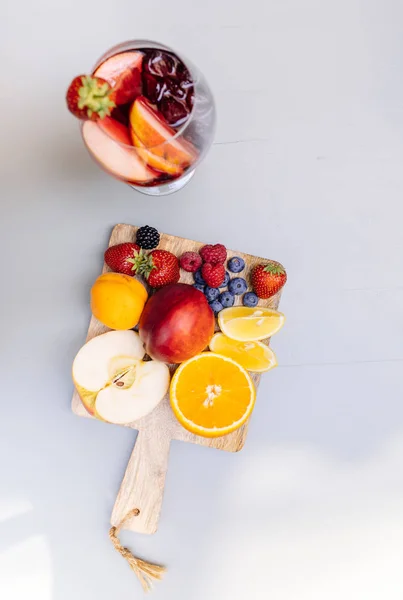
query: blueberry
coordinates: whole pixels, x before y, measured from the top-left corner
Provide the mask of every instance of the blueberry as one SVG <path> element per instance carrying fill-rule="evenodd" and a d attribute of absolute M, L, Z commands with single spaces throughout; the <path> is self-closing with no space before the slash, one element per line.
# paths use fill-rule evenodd
<path fill-rule="evenodd" d="M 253 292 L 247 292 L 243 297 L 243 305 L 249 307 L 255 307 L 258 303 L 258 296 Z"/>
<path fill-rule="evenodd" d="M 244 278 L 237 277 L 230 280 L 229 285 L 228 283 L 228 288 L 231 293 L 235 295 L 240 295 L 244 293 L 247 289 L 248 286 Z"/>
<path fill-rule="evenodd" d="M 204 293 L 209 303 L 213 302 L 214 301 L 218 298 L 220 292 L 219 291 L 217 288 L 214 288 L 207 286 L 206 285 Z"/>
<path fill-rule="evenodd" d="M 238 257 L 234 257 L 229 260 L 228 261 L 227 265 L 229 270 L 234 273 L 238 273 L 242 271 L 245 267 L 245 262 L 242 258 Z"/>
<path fill-rule="evenodd" d="M 199 284 L 200 285 L 205 285 L 205 282 L 203 278 L 200 270 L 199 270 L 194 273 L 194 279 L 195 283 Z"/>
<path fill-rule="evenodd" d="M 234 302 L 234 296 L 231 292 L 227 291 L 223 291 L 219 296 L 219 301 L 222 305 L 224 308 L 233 306 Z"/>
<path fill-rule="evenodd" d="M 217 300 L 212 301 L 214 302 L 209 303 L 209 305 L 213 311 L 215 315 L 219 313 L 223 308 L 223 305 Z"/>
<path fill-rule="evenodd" d="M 204 294 L 205 288 L 205 286 L 197 283 L 196 283 L 192 286 L 194 287 L 200 291 Z"/>
<path fill-rule="evenodd" d="M 230 279 L 230 275 L 227 270 L 226 272 L 224 282 L 218 287 L 222 288 L 227 287 L 228 284 Z"/>

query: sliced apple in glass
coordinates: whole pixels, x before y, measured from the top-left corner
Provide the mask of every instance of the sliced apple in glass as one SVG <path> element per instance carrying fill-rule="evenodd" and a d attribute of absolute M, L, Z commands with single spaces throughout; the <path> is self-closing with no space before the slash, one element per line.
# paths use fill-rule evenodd
<path fill-rule="evenodd" d="M 145 97 L 140 96 L 133 102 L 129 116 L 132 132 L 145 147 L 152 154 L 163 158 L 166 162 L 183 169 L 194 163 L 198 156 L 198 151 L 193 145 L 182 137 L 177 135 L 174 129 L 168 125 L 164 118 L 157 112 Z"/>
<path fill-rule="evenodd" d="M 105 170 L 118 178 L 131 183 L 137 183 L 143 185 L 148 184 L 159 177 L 158 173 L 150 169 L 139 155 L 136 149 L 132 146 L 132 142 L 127 128 L 121 123 L 110 117 L 106 117 L 95 122 L 89 120 L 84 122 L 82 126 L 82 133 L 85 144 L 93 156 Z"/>
<path fill-rule="evenodd" d="M 141 76 L 143 57 L 142 52 L 130 51 L 111 56 L 107 59 L 95 70 L 94 75 L 103 78 L 110 84 L 113 89 L 114 95 L 114 100 L 117 105 L 126 104 L 141 94 L 142 87 Z"/>
<path fill-rule="evenodd" d="M 89 413 L 102 420 L 117 424 L 128 424 L 141 418 L 153 410 L 163 398 L 168 390 L 170 379 L 169 369 L 166 364 L 158 361 L 142 361 L 145 351 L 142 343 L 137 333 L 131 330 L 124 331 L 111 331 L 96 337 L 85 344 L 78 353 L 73 364 L 72 374 L 74 383 L 83 404 Z"/>
<path fill-rule="evenodd" d="M 183 169 L 180 165 L 176 165 L 161 157 L 147 149 L 137 136 L 132 129 L 131 134 L 133 144 L 137 149 L 138 153 L 143 160 L 151 167 L 155 169 L 171 175 L 179 175 L 183 173 Z"/>

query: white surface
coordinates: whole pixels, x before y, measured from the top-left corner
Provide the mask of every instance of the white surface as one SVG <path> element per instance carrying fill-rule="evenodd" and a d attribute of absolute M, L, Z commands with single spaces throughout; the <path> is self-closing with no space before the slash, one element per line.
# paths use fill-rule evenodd
<path fill-rule="evenodd" d="M 276 600 L 402 600 L 401 560 L 403 555 L 403 408 L 402 395 L 403 273 L 402 212 L 403 170 L 403 6 L 399 0 L 298 0 L 235 2 L 127 2 L 106 3 L 39 0 L 14 3 L 8 0 L 0 24 L 1 66 L 1 220 L 3 276 L 1 306 L 0 533 L 0 597 L 9 600 L 105 600 L 143 597 L 136 578 L 108 541 L 108 519 L 136 435 L 132 431 L 75 417 L 70 413 L 72 359 L 84 339 L 89 319 L 88 292 L 101 264 L 105 244 L 114 223 L 152 224 L 170 233 L 227 245 L 282 261 L 290 274 L 281 305 L 288 318 L 287 327 L 272 341 L 281 366 L 263 379 L 246 447 L 236 456 L 195 446 L 173 443 L 160 529 L 152 538 L 125 533 L 123 541 L 144 557 L 165 563 L 170 569 L 152 597 L 167 600 L 271 599 Z M 90 159 L 81 142 L 77 125 L 64 108 L 64 91 L 73 76 L 88 69 L 105 49 L 121 40 L 147 36 L 178 47 L 204 71 L 216 94 L 219 122 L 215 145 L 187 188 L 172 197 L 152 200 L 107 177 Z"/>

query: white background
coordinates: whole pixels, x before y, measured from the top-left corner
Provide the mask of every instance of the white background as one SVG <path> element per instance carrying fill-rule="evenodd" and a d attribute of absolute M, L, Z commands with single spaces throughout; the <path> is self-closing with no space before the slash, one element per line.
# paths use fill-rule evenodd
<path fill-rule="evenodd" d="M 9 600 L 112 600 L 143 597 L 139 583 L 108 541 L 109 517 L 135 437 L 135 432 L 71 415 L 71 361 L 84 340 L 89 318 L 89 288 L 100 270 L 103 252 L 114 223 L 151 224 L 172 234 L 225 245 L 282 261 L 290 277 L 281 302 L 288 324 L 272 342 L 281 366 L 263 378 L 245 449 L 237 455 L 173 443 L 159 533 L 150 537 L 125 532 L 123 539 L 135 552 L 170 567 L 152 597 L 167 600 L 340 600 L 403 599 L 403 415 L 402 388 L 403 282 L 402 203 L 403 181 L 403 4 L 398 0 L 299 0 L 170 2 L 47 0 L 4 1 L 0 25 L 1 262 L 0 597 Z M 91 160 L 81 142 L 76 121 L 65 110 L 64 93 L 72 77 L 89 69 L 101 53 L 113 44 L 135 37 L 147 37 L 168 43 L 190 57 L 206 75 L 216 95 L 219 125 L 214 146 L 189 186 L 174 196 L 154 201 L 107 177 Z"/>

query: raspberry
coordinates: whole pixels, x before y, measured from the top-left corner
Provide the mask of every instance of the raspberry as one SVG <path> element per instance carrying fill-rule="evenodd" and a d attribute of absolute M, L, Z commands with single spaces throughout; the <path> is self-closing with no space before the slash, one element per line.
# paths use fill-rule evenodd
<path fill-rule="evenodd" d="M 225 269 L 223 264 L 212 265 L 207 263 L 202 266 L 201 272 L 203 278 L 208 287 L 214 288 L 218 288 L 223 282 L 225 278 Z"/>
<path fill-rule="evenodd" d="M 223 264 L 225 263 L 227 256 L 227 251 L 224 245 L 220 244 L 214 245 L 206 245 L 202 247 L 200 251 L 200 255 L 205 263 L 208 263 L 212 265 Z"/>
<path fill-rule="evenodd" d="M 193 273 L 197 271 L 201 267 L 202 261 L 201 257 L 198 253 L 189 251 L 184 253 L 180 258 L 180 264 L 181 268 L 188 272 L 192 272 Z"/>

